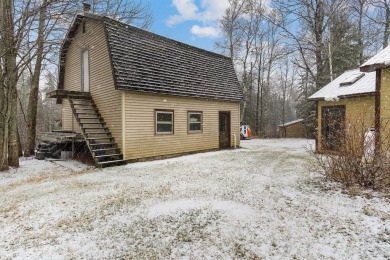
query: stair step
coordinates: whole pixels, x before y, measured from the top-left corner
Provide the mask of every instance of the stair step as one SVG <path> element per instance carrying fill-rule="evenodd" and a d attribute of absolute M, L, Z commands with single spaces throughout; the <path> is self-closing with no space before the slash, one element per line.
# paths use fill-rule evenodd
<path fill-rule="evenodd" d="M 101 158 L 110 157 L 119 156 L 123 156 L 123 155 L 119 153 L 120 154 L 112 154 L 100 155 L 94 157 L 96 158 Z"/>
<path fill-rule="evenodd" d="M 77 99 L 75 100 L 71 100 L 72 103 L 76 104 L 75 102 L 79 102 L 77 104 L 78 104 L 83 103 L 81 104 L 89 103 L 93 104 L 92 100 L 91 99 L 87 99 L 81 100 L 82 99 Z"/>
<path fill-rule="evenodd" d="M 73 107 L 76 109 L 95 109 L 97 108 L 93 105 L 87 105 L 77 104 L 73 104 Z"/>
<path fill-rule="evenodd" d="M 100 120 L 97 122 L 89 122 L 91 121 L 85 122 L 84 121 L 82 122 L 79 121 L 83 119 L 84 118 L 79 118 L 78 120 L 80 124 L 86 124 L 90 123 L 92 124 L 95 123 L 96 124 L 105 123 L 99 119 L 94 118 L 96 119 L 84 119 L 87 120 Z"/>
<path fill-rule="evenodd" d="M 105 125 L 105 122 L 96 122 L 92 123 L 90 122 L 81 123 L 81 122 L 78 124 L 85 125 L 101 125 L 99 124 L 104 125 Z"/>
<path fill-rule="evenodd" d="M 89 99 L 90 100 L 71 100 L 70 102 L 73 104 L 94 104 L 94 103 L 93 101 Z"/>
<path fill-rule="evenodd" d="M 116 146 L 116 143 L 95 143 L 93 144 L 88 144 L 91 146 L 106 145 L 112 145 Z"/>
<path fill-rule="evenodd" d="M 86 102 L 82 102 L 74 103 L 76 102 L 71 102 L 72 105 L 85 105 L 94 106 L 94 103 L 90 101 Z"/>
<path fill-rule="evenodd" d="M 95 129 L 99 129 L 108 130 L 108 128 L 106 127 L 83 127 L 84 130 Z"/>
<path fill-rule="evenodd" d="M 100 134 L 111 135 L 111 133 L 109 132 L 87 132 L 83 134 L 86 134 L 84 135 L 96 134 L 96 135 Z"/>
<path fill-rule="evenodd" d="M 115 138 L 111 137 L 100 137 L 98 138 L 86 138 L 86 140 L 105 140 L 110 139 L 110 140 Z"/>
<path fill-rule="evenodd" d="M 80 120 L 83 120 L 83 118 L 78 118 L 78 122 L 81 124 L 98 124 L 105 123 L 101 120 L 96 118 L 94 119 L 85 119 L 86 120 L 99 120 L 96 122 L 91 122 L 89 121 L 85 122 Z"/>
<path fill-rule="evenodd" d="M 100 121 L 100 118 L 96 116 L 97 117 L 80 117 L 78 118 L 79 120 L 84 119 L 99 119 Z"/>
<path fill-rule="evenodd" d="M 85 114 L 83 115 L 99 115 L 99 113 L 84 112 L 77 112 L 76 110 L 75 114 L 81 115 Z"/>
<path fill-rule="evenodd" d="M 96 106 L 92 105 L 79 105 L 73 104 L 73 108 L 76 109 L 97 109 Z"/>
<path fill-rule="evenodd" d="M 113 148 L 108 148 L 96 149 L 90 150 L 93 152 L 107 151 L 112 150 L 119 150 L 119 148 L 115 147 L 111 147 Z"/>
<path fill-rule="evenodd" d="M 82 111 L 86 110 L 89 111 L 90 110 L 97 111 L 97 109 L 95 108 L 75 108 L 73 109 L 80 110 L 84 110 Z"/>

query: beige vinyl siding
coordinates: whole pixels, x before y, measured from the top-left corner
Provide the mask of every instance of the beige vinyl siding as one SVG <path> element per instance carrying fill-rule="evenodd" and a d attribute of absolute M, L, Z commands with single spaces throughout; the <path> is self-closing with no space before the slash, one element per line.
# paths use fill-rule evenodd
<path fill-rule="evenodd" d="M 388 68 L 386 69 L 381 70 L 380 101 L 380 109 L 381 127 L 382 139 L 381 143 L 386 145 L 389 141 L 390 129 L 390 68 Z M 389 147 L 381 147 L 384 149 L 389 150 Z"/>
<path fill-rule="evenodd" d="M 317 120 L 318 126 L 317 133 L 318 147 L 318 151 L 325 152 L 321 147 L 321 140 L 322 118 L 322 107 L 329 106 L 338 106 L 345 105 L 345 112 L 346 128 L 348 125 L 355 124 L 356 126 L 361 125 L 364 129 L 368 129 L 368 127 L 374 127 L 375 123 L 375 100 L 373 96 L 367 97 L 360 97 L 356 98 L 342 99 L 338 101 L 333 102 L 327 101 L 318 101 L 318 116 Z"/>
<path fill-rule="evenodd" d="M 191 152 L 219 148 L 219 111 L 231 111 L 231 146 L 234 145 L 233 133 L 237 136 L 237 145 L 239 145 L 239 102 L 229 102 L 169 96 L 148 94 L 131 92 L 124 93 L 124 111 L 125 117 L 123 122 L 125 126 L 124 154 L 126 160 L 167 155 L 171 155 Z M 174 110 L 174 134 L 168 135 L 161 135 L 155 134 L 155 109 Z M 203 133 L 188 133 L 188 111 L 201 111 L 203 114 Z"/>
<path fill-rule="evenodd" d="M 74 117 L 68 100 L 67 99 L 63 99 L 62 108 L 62 130 L 79 132 L 80 134 L 81 130 L 81 129 L 77 121 Z M 72 126 L 72 116 L 74 118 L 73 129 Z"/>
<path fill-rule="evenodd" d="M 89 52 L 89 66 L 90 92 L 107 126 L 120 147 L 122 143 L 122 120 L 121 91 L 115 89 L 114 81 L 110 62 L 108 49 L 103 24 L 99 21 L 90 19 L 86 19 L 86 32 L 82 33 L 82 26 L 80 26 L 71 44 L 67 53 L 65 67 L 64 90 L 81 91 L 81 55 L 82 51 L 88 48 Z M 64 102 L 62 111 L 63 113 L 63 129 L 71 128 L 71 110 L 68 102 Z"/>

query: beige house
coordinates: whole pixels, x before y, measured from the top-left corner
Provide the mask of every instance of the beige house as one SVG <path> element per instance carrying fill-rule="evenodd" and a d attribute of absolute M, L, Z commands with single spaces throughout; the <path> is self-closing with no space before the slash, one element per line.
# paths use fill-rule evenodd
<path fill-rule="evenodd" d="M 375 125 L 375 73 L 371 72 L 362 72 L 358 69 L 347 71 L 308 98 L 309 101 L 315 101 L 316 105 L 316 150 L 319 152 L 331 152 L 338 151 L 345 137 L 346 131 L 350 127 L 359 127 L 363 131 Z"/>
<path fill-rule="evenodd" d="M 142 159 L 172 156 L 193 152 L 227 148 L 239 145 L 240 107 L 241 92 L 231 59 L 224 56 L 187 45 L 134 27 L 104 16 L 84 12 L 76 15 L 61 48 L 58 91 L 50 92 L 49 96 L 57 98 L 57 102 L 62 104 L 62 130 L 72 130 L 82 133 L 97 164 L 101 166 Z"/>

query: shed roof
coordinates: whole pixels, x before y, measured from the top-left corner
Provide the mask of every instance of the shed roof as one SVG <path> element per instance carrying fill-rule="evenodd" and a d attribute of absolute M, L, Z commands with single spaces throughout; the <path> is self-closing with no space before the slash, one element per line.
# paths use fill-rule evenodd
<path fill-rule="evenodd" d="M 302 119 L 298 119 L 296 120 L 292 120 L 294 121 L 287 122 L 283 124 L 280 124 L 279 127 L 284 127 L 296 124 L 305 121 Z"/>
<path fill-rule="evenodd" d="M 108 17 L 87 13 L 80 13 L 76 17 L 74 22 L 68 34 L 73 34 L 82 19 L 89 18 L 101 20 L 105 28 L 115 82 L 117 89 L 192 97 L 238 101 L 243 98 L 231 59 L 225 56 L 211 52 L 195 47 L 131 26 Z M 62 50 L 61 57 L 64 63 L 66 55 Z M 63 80 L 61 86 L 61 68 L 59 88 L 63 87 Z M 71 40 L 67 38 L 65 42 Z"/>
<path fill-rule="evenodd" d="M 373 71 L 377 69 L 382 69 L 388 67 L 390 67 L 390 44 L 389 46 L 383 49 L 378 53 L 360 66 L 360 70 L 365 72 L 369 72 Z"/>
<path fill-rule="evenodd" d="M 308 100 L 312 101 L 319 100 L 332 100 L 336 99 L 356 96 L 367 95 L 372 95 L 375 93 L 376 73 L 374 72 L 360 72 L 359 69 L 353 69 L 345 72 L 318 91 L 309 97 Z"/>

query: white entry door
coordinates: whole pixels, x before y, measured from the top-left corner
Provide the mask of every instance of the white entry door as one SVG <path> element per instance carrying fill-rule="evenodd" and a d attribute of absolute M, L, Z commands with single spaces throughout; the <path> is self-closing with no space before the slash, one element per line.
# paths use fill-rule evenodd
<path fill-rule="evenodd" d="M 89 65 L 88 50 L 84 50 L 82 53 L 82 57 L 81 72 L 82 76 L 81 74 L 81 91 L 84 92 L 89 92 Z"/>

